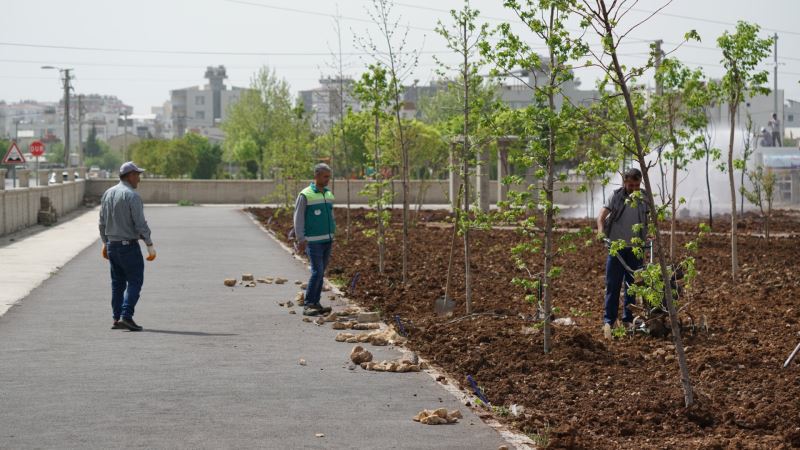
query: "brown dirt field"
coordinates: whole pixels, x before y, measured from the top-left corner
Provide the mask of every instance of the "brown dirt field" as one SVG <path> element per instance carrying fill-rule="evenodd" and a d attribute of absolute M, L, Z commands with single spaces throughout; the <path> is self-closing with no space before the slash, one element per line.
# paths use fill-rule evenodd
<path fill-rule="evenodd" d="M 800 248 L 796 237 L 773 239 L 768 246 L 763 238 L 743 236 L 738 240 L 743 280 L 736 286 L 730 280 L 729 240 L 721 236 L 704 237 L 697 257 L 698 277 L 687 296 L 693 317 L 707 316 L 710 331 L 683 334 L 697 402 L 689 411 L 685 407 L 671 340 L 642 335 L 606 341 L 601 332 L 604 283 L 605 248 L 597 243 L 557 258 L 564 271 L 554 284 L 554 306 L 559 308 L 558 316 L 575 318 L 577 326 L 556 326 L 553 352 L 542 354 L 542 336 L 533 326 L 534 307 L 523 300 L 523 291 L 511 284 L 511 278 L 521 275 L 511 261 L 509 248 L 522 238 L 512 230 L 473 231 L 473 303 L 475 311 L 486 314 L 455 322 L 434 315 L 433 300 L 443 295 L 452 230 L 419 224 L 411 228 L 410 283 L 404 286 L 400 280 L 400 227 L 395 220 L 393 234 L 387 238 L 387 275 L 377 274 L 377 244 L 361 232 L 369 226 L 362 210 L 352 212 L 353 226 L 349 243 L 344 240 L 344 214 L 337 211 L 340 226 L 328 277 L 349 284 L 356 272 L 361 275 L 355 290 L 347 290 L 346 295 L 364 307 L 381 311 L 385 319 L 399 314 L 410 334 L 409 346 L 443 369 L 467 389 L 466 375 L 472 375 L 494 406 L 523 405 L 526 411 L 516 418 L 495 410 L 496 418 L 525 433 L 548 436 L 550 448 L 610 449 L 615 448 L 800 448 L 800 357 L 787 370 L 780 367 L 800 338 Z M 291 227 L 291 214 L 264 208 L 249 210 L 283 239 Z M 463 316 L 463 243 L 460 239 L 455 258 L 455 317 Z M 800 220 L 793 212 L 780 216 L 781 230 L 800 231 Z M 429 218 L 437 222 L 443 215 L 432 211 Z"/>

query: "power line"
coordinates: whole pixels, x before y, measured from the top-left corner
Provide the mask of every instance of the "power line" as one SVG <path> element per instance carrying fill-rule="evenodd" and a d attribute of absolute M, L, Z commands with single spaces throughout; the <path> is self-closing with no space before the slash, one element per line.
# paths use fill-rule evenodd
<path fill-rule="evenodd" d="M 696 21 L 716 24 L 730 26 L 736 26 L 736 23 L 716 20 L 683 15 L 659 11 L 658 15 Z M 783 34 L 795 35 L 800 36 L 800 32 L 763 27 L 761 27 L 762 30 L 776 32 Z M 631 10 L 648 14 L 652 14 L 656 12 L 637 8 L 631 8 Z"/>
<path fill-rule="evenodd" d="M 43 44 L 37 44 L 14 42 L 0 42 L 0 46 L 57 49 L 64 50 L 87 51 L 127 53 L 141 53 L 160 54 L 179 55 L 183 54 L 188 55 L 205 55 L 228 56 L 295 56 L 299 57 L 306 56 L 330 56 L 330 53 L 312 52 L 244 52 L 222 51 L 170 50 L 142 49 L 74 46 Z M 343 55 L 352 56 L 366 56 L 371 54 L 366 52 L 347 52 Z M 419 53 L 434 54 L 441 52 L 427 51 L 423 51 Z"/>

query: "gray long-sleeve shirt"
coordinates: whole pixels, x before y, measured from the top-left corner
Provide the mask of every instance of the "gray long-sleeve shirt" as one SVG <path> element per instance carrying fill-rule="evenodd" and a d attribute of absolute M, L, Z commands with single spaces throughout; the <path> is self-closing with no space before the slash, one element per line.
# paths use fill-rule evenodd
<path fill-rule="evenodd" d="M 142 199 L 131 185 L 124 181 L 122 181 L 108 190 L 102 195 L 99 222 L 99 231 L 102 242 L 144 239 L 146 245 L 152 245 L 151 232 L 144 215 Z"/>
<path fill-rule="evenodd" d="M 306 240 L 304 228 L 305 226 L 305 212 L 307 205 L 307 200 L 305 196 L 301 194 L 299 194 L 296 201 L 294 214 L 293 218 L 294 230 L 296 242 L 300 243 Z"/>

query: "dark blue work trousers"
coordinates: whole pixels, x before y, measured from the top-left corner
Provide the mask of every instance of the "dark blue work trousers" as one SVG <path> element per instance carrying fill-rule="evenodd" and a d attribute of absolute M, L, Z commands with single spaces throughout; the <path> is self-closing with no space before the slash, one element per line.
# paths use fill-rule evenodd
<path fill-rule="evenodd" d="M 635 297 L 628 294 L 628 284 L 633 283 L 634 279 L 632 274 L 624 267 L 617 257 L 609 254 L 607 258 L 606 267 L 606 289 L 604 311 L 604 322 L 612 326 L 617 319 L 618 314 L 620 294 L 624 287 L 624 304 L 622 321 L 629 323 L 633 321 L 633 316 L 628 306 L 635 303 Z M 617 253 L 631 269 L 636 270 L 642 267 L 642 260 L 636 257 L 631 248 L 624 248 Z"/>
<path fill-rule="evenodd" d="M 110 263 L 110 267 L 112 291 L 112 313 L 115 321 L 121 318 L 132 319 L 135 307 L 139 299 L 143 283 L 144 267 L 144 261 L 138 241 L 122 241 L 129 243 L 125 245 L 121 242 L 110 242 L 107 246 L 107 252 Z"/>

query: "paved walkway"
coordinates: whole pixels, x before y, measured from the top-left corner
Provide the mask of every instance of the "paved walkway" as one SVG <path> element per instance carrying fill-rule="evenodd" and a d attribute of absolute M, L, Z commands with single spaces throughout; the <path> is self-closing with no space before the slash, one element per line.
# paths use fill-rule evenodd
<path fill-rule="evenodd" d="M 306 278 L 306 268 L 290 257 L 245 215 L 233 208 L 165 207 L 146 209 L 160 257 L 146 266 L 145 285 L 135 318 L 146 330 L 138 333 L 108 329 L 111 321 L 107 262 L 99 257 L 98 246 L 92 244 L 0 318 L 0 448 L 365 448 L 497 449 L 502 442 L 499 436 L 424 373 L 397 374 L 347 370 L 350 345 L 334 342 L 335 330 L 302 322 L 300 314 L 292 315 L 275 303 L 294 297 L 297 288 L 291 281 Z M 410 420 L 419 410 L 441 406 L 460 409 L 466 417 L 458 425 L 426 426 Z M 283 276 L 291 282 L 284 285 L 259 285 L 255 288 L 225 288 L 221 280 L 248 272 L 261 276 Z M 372 348 L 378 359 L 400 356 L 394 349 Z M 306 366 L 298 365 L 300 357 L 308 361 Z"/>

